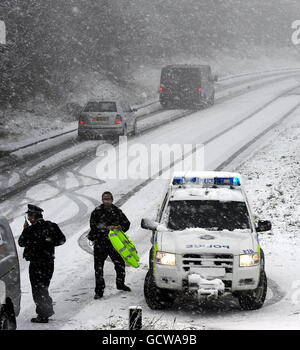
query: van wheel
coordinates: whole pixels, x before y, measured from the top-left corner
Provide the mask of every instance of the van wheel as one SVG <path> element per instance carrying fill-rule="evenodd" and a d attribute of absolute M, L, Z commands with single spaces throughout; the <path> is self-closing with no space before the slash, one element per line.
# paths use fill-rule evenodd
<path fill-rule="evenodd" d="M 214 96 L 215 98 L 214 94 L 210 97 L 209 101 L 209 105 L 212 106 L 213 106 L 215 101 L 214 100 Z"/>
<path fill-rule="evenodd" d="M 238 298 L 240 306 L 243 310 L 254 310 L 258 309 L 262 307 L 264 303 L 267 291 L 267 279 L 266 274 L 264 270 L 261 270 L 260 279 L 258 286 L 255 290 L 252 290 L 239 293 Z"/>
<path fill-rule="evenodd" d="M 87 138 L 81 134 L 78 134 L 77 139 L 79 141 L 83 141 Z"/>
<path fill-rule="evenodd" d="M 146 302 L 149 307 L 154 310 L 160 310 L 169 308 L 172 306 L 175 299 L 174 293 L 167 290 L 161 289 L 156 287 L 154 279 L 152 270 L 149 270 L 146 275 L 144 285 L 144 294 Z"/>
<path fill-rule="evenodd" d="M 16 330 L 16 318 L 13 310 L 9 310 L 9 308 L 5 305 L 3 305 L 0 311 L 0 330 Z"/>

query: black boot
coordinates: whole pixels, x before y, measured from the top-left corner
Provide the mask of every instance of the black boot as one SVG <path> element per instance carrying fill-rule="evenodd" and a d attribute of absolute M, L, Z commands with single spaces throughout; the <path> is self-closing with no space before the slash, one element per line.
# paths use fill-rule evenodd
<path fill-rule="evenodd" d="M 118 290 L 121 290 L 130 292 L 132 290 L 130 288 L 123 283 L 124 284 L 118 284 L 117 287 Z"/>
<path fill-rule="evenodd" d="M 31 322 L 36 323 L 48 323 L 48 317 L 43 317 L 37 316 L 36 318 L 32 318 L 31 321 Z"/>
<path fill-rule="evenodd" d="M 102 293 L 98 293 L 94 295 L 94 299 L 96 300 L 102 298 L 103 296 L 103 291 Z"/>

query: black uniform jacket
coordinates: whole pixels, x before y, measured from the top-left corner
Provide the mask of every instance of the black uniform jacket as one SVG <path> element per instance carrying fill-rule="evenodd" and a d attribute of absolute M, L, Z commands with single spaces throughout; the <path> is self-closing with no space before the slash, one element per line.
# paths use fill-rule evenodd
<path fill-rule="evenodd" d="M 94 209 L 91 215 L 90 222 L 90 226 L 91 230 L 88 235 L 88 239 L 92 241 L 96 244 L 101 244 L 101 243 L 109 241 L 108 235 L 109 231 L 107 230 L 107 226 L 116 226 L 120 225 L 122 227 L 122 231 L 125 232 L 129 229 L 130 225 L 129 221 L 121 209 L 112 204 L 112 210 L 110 211 L 106 210 L 102 204 Z"/>
<path fill-rule="evenodd" d="M 50 261 L 54 261 L 54 247 L 61 245 L 65 243 L 66 239 L 64 235 L 57 224 L 52 222 L 39 219 L 38 221 L 24 229 L 18 241 L 19 246 L 25 247 L 23 256 L 27 260 L 37 262 Z"/>

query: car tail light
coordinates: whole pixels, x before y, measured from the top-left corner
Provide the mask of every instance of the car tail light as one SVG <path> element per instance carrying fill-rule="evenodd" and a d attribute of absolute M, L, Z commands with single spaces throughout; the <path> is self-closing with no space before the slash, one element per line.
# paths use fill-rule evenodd
<path fill-rule="evenodd" d="M 164 90 L 163 89 L 163 87 L 160 87 L 160 91 Z"/>
<path fill-rule="evenodd" d="M 198 91 L 201 92 L 202 90 L 202 88 L 198 88 Z"/>
<path fill-rule="evenodd" d="M 81 120 L 78 122 L 82 125 L 84 125 L 86 123 L 82 120 Z"/>
<path fill-rule="evenodd" d="M 121 124 L 122 120 L 122 117 L 119 115 L 116 116 L 115 124 Z"/>

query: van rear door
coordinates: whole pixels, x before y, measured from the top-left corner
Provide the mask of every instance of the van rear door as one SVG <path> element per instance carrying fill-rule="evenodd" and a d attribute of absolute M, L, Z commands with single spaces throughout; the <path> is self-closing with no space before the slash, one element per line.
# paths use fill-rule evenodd
<path fill-rule="evenodd" d="M 190 92 L 197 91 L 201 86 L 201 73 L 199 68 L 191 67 L 175 67 L 171 68 L 170 67 L 166 68 L 163 68 L 161 76 L 161 88 L 173 90 L 178 91 L 186 90 L 187 88 Z"/>

